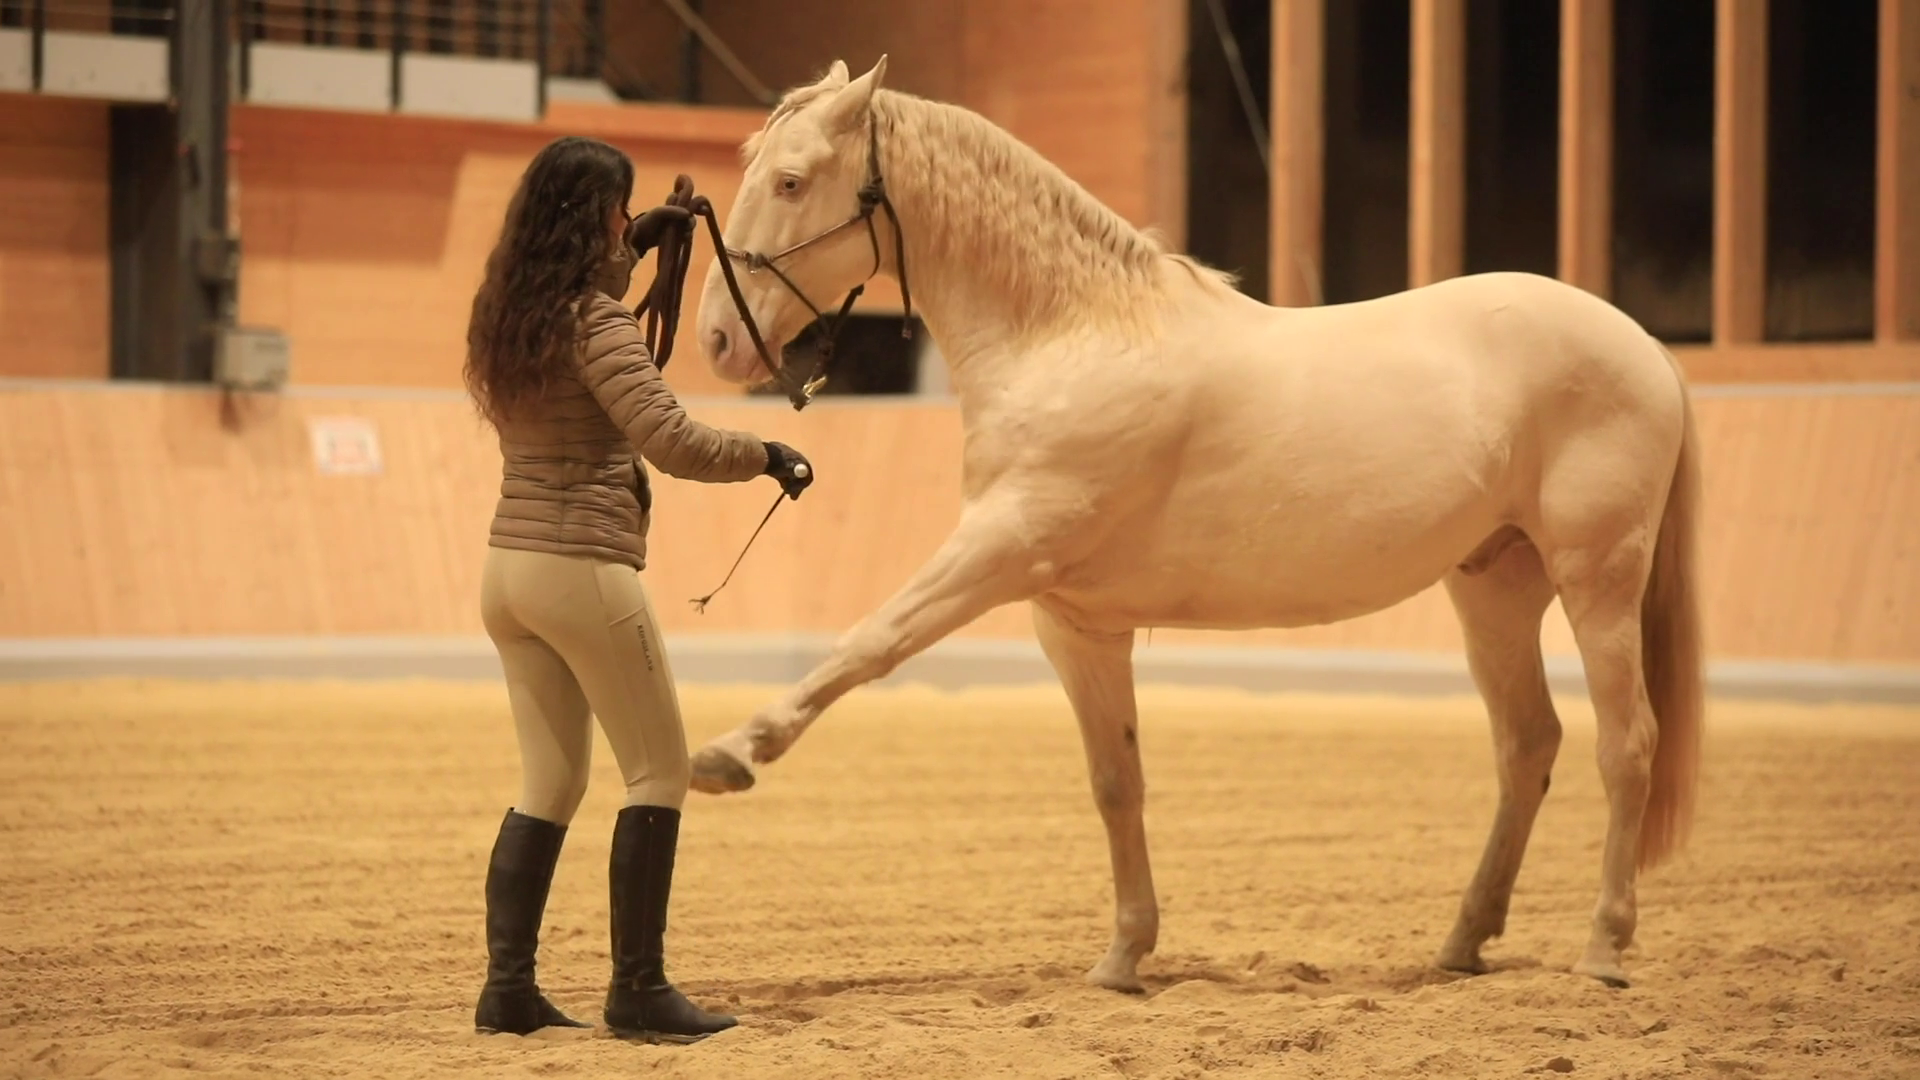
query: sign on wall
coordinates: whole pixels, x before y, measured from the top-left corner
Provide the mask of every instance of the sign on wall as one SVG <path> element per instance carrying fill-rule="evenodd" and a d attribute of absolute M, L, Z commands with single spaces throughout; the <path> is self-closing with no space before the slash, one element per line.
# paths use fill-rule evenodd
<path fill-rule="evenodd" d="M 378 475 L 382 470 L 382 456 L 377 431 L 371 421 L 361 417 L 312 417 L 308 421 L 315 468 L 321 475 Z"/>

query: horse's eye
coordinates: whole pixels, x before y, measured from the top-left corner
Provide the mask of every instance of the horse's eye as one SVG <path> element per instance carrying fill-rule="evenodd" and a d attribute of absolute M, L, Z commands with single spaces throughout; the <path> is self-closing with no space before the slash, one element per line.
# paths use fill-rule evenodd
<path fill-rule="evenodd" d="M 781 177 L 779 185 L 779 190 L 784 194 L 792 194 L 797 193 L 801 186 L 798 178 L 790 175 Z"/>

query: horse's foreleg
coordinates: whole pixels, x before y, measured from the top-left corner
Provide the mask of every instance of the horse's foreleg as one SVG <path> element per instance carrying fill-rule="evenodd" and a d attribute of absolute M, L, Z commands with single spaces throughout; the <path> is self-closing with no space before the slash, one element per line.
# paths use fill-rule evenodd
<path fill-rule="evenodd" d="M 739 728 L 716 739 L 694 755 L 692 787 L 708 794 L 743 790 L 754 784 L 753 765 L 777 760 L 828 706 L 852 689 L 890 673 L 899 664 L 992 608 L 1030 597 L 1043 588 L 1051 570 L 1020 529 L 1021 518 L 1004 506 L 971 507 L 938 551 L 901 590 L 839 640 L 828 658 L 805 676 L 787 695 Z"/>
<path fill-rule="evenodd" d="M 1143 822 L 1144 782 L 1137 741 L 1137 712 L 1131 663 L 1133 633 L 1097 634 L 1072 627 L 1035 602 L 1032 612 L 1038 640 L 1061 680 L 1080 725 L 1093 793 L 1107 832 L 1115 886 L 1116 916 L 1114 936 L 1108 955 L 1087 974 L 1090 982 L 1106 988 L 1134 993 L 1142 989 L 1136 968 L 1141 958 L 1152 951 L 1157 941 L 1158 913 Z"/>

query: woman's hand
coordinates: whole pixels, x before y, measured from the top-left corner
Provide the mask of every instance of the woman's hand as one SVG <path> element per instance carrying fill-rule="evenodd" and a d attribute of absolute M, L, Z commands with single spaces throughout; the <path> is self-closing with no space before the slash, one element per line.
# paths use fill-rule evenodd
<path fill-rule="evenodd" d="M 626 242 L 640 258 L 658 247 L 675 231 L 692 228 L 692 215 L 687 208 L 669 204 L 650 209 L 634 219 L 628 226 L 625 235 Z"/>
<path fill-rule="evenodd" d="M 765 442 L 768 463 L 765 473 L 776 478 L 789 499 L 797 500 L 802 492 L 812 483 L 814 474 L 809 461 L 796 450 L 777 442 Z"/>

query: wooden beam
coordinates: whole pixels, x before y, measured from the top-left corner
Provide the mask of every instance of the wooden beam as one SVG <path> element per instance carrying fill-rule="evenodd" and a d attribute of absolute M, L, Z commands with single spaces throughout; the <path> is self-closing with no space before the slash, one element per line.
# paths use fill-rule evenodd
<path fill-rule="evenodd" d="M 1561 37 L 1558 231 L 1558 272 L 1561 279 L 1604 298 L 1611 294 L 1613 100 L 1613 0 L 1562 0 Z"/>
<path fill-rule="evenodd" d="M 1325 0 L 1272 0 L 1272 47 L 1269 256 L 1270 301 L 1278 306 L 1314 306 L 1322 301 L 1324 170 L 1324 70 Z"/>
<path fill-rule="evenodd" d="M 1409 287 L 1417 287 L 1462 274 L 1464 263 L 1465 231 L 1465 137 L 1466 0 L 1413 0 L 1411 14 L 1410 142 L 1409 155 Z"/>
<path fill-rule="evenodd" d="M 1713 279 L 1712 283 L 1713 339 L 1719 345 L 1762 341 L 1765 327 L 1766 181 L 1768 6 L 1763 0 L 1716 0 Z"/>
<path fill-rule="evenodd" d="M 1920 343 L 1885 344 L 1869 342 L 1805 344 L 1675 345 L 1670 347 L 1690 383 L 1739 384 L 1770 383 L 1782 384 L 1909 383 L 1920 382 Z"/>
<path fill-rule="evenodd" d="M 1883 342 L 1920 341 L 1920 0 L 1880 0 L 1879 40 L 1877 249 L 1876 254 L 1876 338 Z"/>

